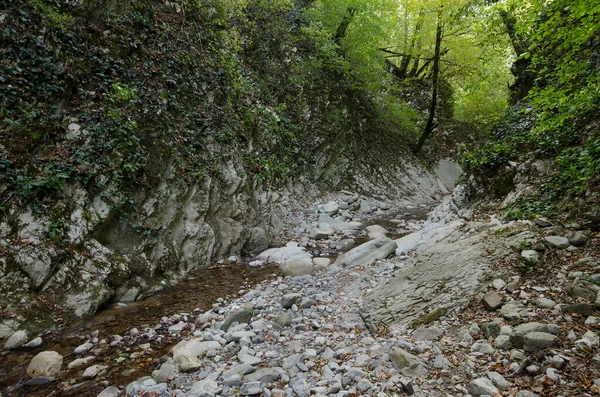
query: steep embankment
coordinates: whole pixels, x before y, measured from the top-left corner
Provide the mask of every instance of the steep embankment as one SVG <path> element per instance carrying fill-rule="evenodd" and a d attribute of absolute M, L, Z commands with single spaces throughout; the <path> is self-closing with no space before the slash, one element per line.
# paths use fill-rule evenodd
<path fill-rule="evenodd" d="M 64 321 L 64 308 L 80 315 L 93 313 L 112 299 L 133 300 L 188 272 L 227 257 L 266 248 L 290 209 L 323 190 L 347 187 L 408 201 L 433 201 L 440 189 L 437 179 L 405 150 L 403 141 L 376 121 L 369 98 L 361 94 L 352 78 L 340 72 L 338 54 L 324 33 L 308 25 L 291 2 L 256 2 L 243 9 L 227 8 L 220 2 L 184 3 L 141 2 L 48 4 L 32 0 L 18 4 L 3 1 L 0 22 L 2 29 L 2 109 L 0 158 L 0 297 L 1 335 L 6 335 L 21 324 L 37 327 Z"/>

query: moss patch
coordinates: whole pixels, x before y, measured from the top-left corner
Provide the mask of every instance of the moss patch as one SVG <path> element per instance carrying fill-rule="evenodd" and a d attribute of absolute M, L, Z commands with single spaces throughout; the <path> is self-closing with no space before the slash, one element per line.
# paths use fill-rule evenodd
<path fill-rule="evenodd" d="M 438 320 L 446 313 L 446 309 L 439 308 L 418 318 L 412 321 L 409 326 L 410 328 L 415 329 L 421 326 L 426 325 Z"/>

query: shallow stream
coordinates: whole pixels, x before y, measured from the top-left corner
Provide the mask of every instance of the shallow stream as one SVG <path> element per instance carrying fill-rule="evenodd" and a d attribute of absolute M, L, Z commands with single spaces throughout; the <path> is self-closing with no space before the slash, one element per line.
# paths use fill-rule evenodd
<path fill-rule="evenodd" d="M 94 317 L 82 320 L 65 328 L 46 332 L 41 335 L 44 341 L 43 345 L 38 348 L 29 350 L 23 348 L 16 351 L 2 351 L 0 363 L 0 390 L 3 396 L 44 396 L 51 395 L 96 396 L 104 387 L 92 381 L 73 394 L 52 394 L 57 383 L 32 387 L 23 385 L 28 380 L 26 369 L 32 358 L 38 353 L 45 350 L 53 350 L 63 355 L 65 359 L 65 364 L 73 360 L 73 349 L 85 342 L 84 336 L 98 330 L 100 339 L 123 333 L 135 327 L 140 328 L 151 327 L 160 322 L 161 317 L 170 316 L 176 313 L 189 313 L 197 309 L 204 311 L 210 309 L 216 300 L 237 294 L 244 285 L 247 289 L 279 272 L 277 265 L 271 265 L 255 268 L 246 265 L 213 267 L 198 270 L 172 287 L 150 298 L 124 306 L 114 305 L 98 313 Z M 163 349 L 155 350 L 149 361 L 147 356 L 133 368 L 125 368 L 112 365 L 106 377 L 114 384 L 126 384 L 148 372 L 147 368 L 153 366 L 156 360 L 166 353 L 171 346 L 167 339 Z M 81 368 L 68 373 L 62 372 L 59 381 L 76 377 Z M 111 356 L 99 357 L 92 364 L 107 364 L 116 358 Z"/>

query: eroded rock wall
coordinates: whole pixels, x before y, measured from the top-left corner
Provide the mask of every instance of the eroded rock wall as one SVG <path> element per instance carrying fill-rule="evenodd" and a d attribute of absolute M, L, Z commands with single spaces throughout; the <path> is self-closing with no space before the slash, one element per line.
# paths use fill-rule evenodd
<path fill-rule="evenodd" d="M 436 177 L 409 155 L 402 159 L 403 164 L 387 167 L 355 156 L 351 161 L 325 147 L 318 157 L 327 159 L 327 172 L 319 168 L 318 161 L 284 185 L 276 187 L 261 183 L 245 166 L 243 154 L 232 149 L 218 177 L 207 177 L 196 183 L 187 183 L 173 173 L 173 166 L 165 159 L 162 168 L 152 179 L 153 185 L 128 193 L 110 185 L 101 191 L 90 191 L 76 182 L 67 184 L 57 200 L 7 208 L 0 224 L 0 244 L 3 254 L 0 259 L 1 307 L 11 317 L 9 325 L 28 320 L 48 318 L 40 313 L 40 307 L 72 309 L 77 316 L 89 315 L 110 302 L 136 300 L 197 269 L 227 258 L 260 251 L 267 248 L 272 237 L 281 231 L 288 214 L 325 191 L 346 188 L 367 194 L 381 196 L 398 203 L 414 203 L 431 202 L 439 198 L 443 191 Z M 127 194 L 131 195 L 130 207 L 115 206 Z M 29 313 L 33 318 L 28 318 L 21 313 Z"/>

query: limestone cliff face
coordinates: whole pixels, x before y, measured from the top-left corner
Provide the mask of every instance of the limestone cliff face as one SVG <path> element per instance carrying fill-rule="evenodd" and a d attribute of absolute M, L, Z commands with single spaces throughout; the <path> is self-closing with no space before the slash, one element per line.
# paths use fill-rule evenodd
<path fill-rule="evenodd" d="M 40 298 L 71 309 L 79 316 L 92 314 L 111 301 L 132 301 L 161 287 L 160 281 L 176 279 L 194 270 L 231 256 L 258 252 L 267 248 L 272 237 L 280 231 L 288 213 L 324 191 L 347 188 L 372 195 L 382 195 L 396 202 L 425 202 L 434 200 L 443 190 L 437 178 L 410 156 L 402 157 L 402 165 L 391 165 L 385 169 L 383 163 L 355 157 L 351 160 L 339 153 L 345 143 L 339 142 L 314 155 L 315 164 L 283 186 L 275 188 L 261 183 L 245 166 L 243 153 L 231 152 L 218 177 L 209 177 L 198 183 L 189 184 L 174 176 L 172 165 L 165 161 L 160 173 L 153 178 L 155 184 L 134 192 L 132 206 L 127 208 L 112 206 L 124 192 L 111 186 L 93 195 L 78 183 L 68 183 L 57 201 L 9 207 L 0 222 L 0 245 L 3 254 L 0 260 L 0 293 L 3 297 L 2 306 L 9 313 L 35 312 Z M 15 325 L 24 318 L 6 320 L 5 326 Z M 60 242 L 48 237 L 60 231 Z M 323 168 L 317 158 L 326 159 L 327 169 Z M 135 211 L 134 219 L 125 211 Z"/>

